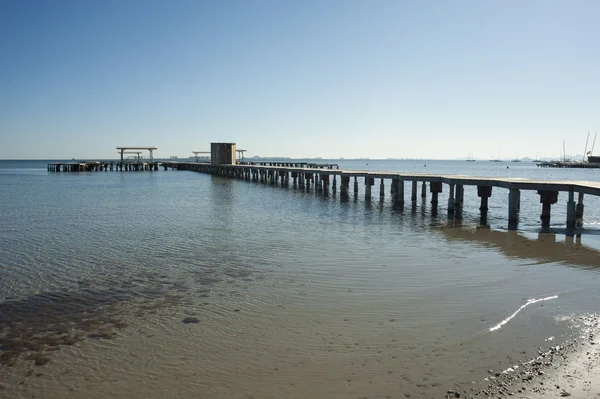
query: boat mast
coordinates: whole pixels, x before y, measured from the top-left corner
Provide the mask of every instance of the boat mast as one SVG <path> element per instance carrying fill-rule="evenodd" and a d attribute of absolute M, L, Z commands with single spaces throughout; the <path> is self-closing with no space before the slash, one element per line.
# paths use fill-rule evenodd
<path fill-rule="evenodd" d="M 591 155 L 593 155 L 593 153 L 595 145 L 597 133 L 597 131 L 596 131 L 593 142 L 591 151 L 590 152 Z"/>
<path fill-rule="evenodd" d="M 563 140 L 563 161 L 566 161 L 566 155 L 565 144 L 565 140 Z"/>
<path fill-rule="evenodd" d="M 583 157 L 582 161 L 585 162 L 585 159 L 587 154 L 586 151 L 587 153 L 587 148 L 588 144 L 590 131 L 588 131 L 587 140 L 586 138 L 586 143 L 583 155 Z"/>

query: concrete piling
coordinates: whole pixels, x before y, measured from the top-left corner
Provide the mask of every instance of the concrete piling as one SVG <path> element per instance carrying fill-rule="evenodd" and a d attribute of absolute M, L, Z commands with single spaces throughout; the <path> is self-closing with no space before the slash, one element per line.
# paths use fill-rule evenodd
<path fill-rule="evenodd" d="M 491 196 L 492 192 L 492 186 L 477 186 L 478 195 L 481 199 L 480 210 L 480 222 L 483 226 L 487 224 L 488 207 L 488 201 Z"/>
<path fill-rule="evenodd" d="M 578 202 L 576 206 L 576 210 L 575 214 L 576 220 L 576 226 L 581 227 L 583 224 L 584 205 L 583 200 L 584 202 L 584 193 L 580 192 L 578 194 Z"/>
<path fill-rule="evenodd" d="M 558 191 L 538 190 L 538 194 L 540 195 L 540 203 L 542 203 L 542 213 L 540 217 L 543 228 L 549 228 L 551 216 L 551 205 L 556 203 L 558 199 Z"/>
<path fill-rule="evenodd" d="M 448 205 L 447 209 L 448 215 L 454 215 L 455 207 L 455 196 L 454 198 L 455 192 L 455 184 L 449 184 L 449 190 Z"/>
<path fill-rule="evenodd" d="M 510 189 L 508 195 L 508 221 L 509 229 L 514 230 L 518 227 L 519 206 L 520 190 L 516 189 Z"/>
<path fill-rule="evenodd" d="M 364 180 L 365 180 L 365 199 L 371 199 L 371 188 L 374 183 L 374 178 L 373 178 L 366 176 Z"/>
<path fill-rule="evenodd" d="M 570 190 L 568 194 L 567 211 L 567 219 L 566 224 L 568 229 L 571 229 L 576 227 L 576 205 L 574 199 L 574 191 Z"/>
<path fill-rule="evenodd" d="M 431 203 L 431 211 L 433 216 L 437 215 L 438 200 L 438 196 L 442 191 L 442 182 L 430 182 L 430 192 L 432 196 Z"/>
<path fill-rule="evenodd" d="M 454 213 L 455 219 L 462 219 L 463 210 L 464 196 L 464 186 L 461 184 L 456 184 L 455 191 L 455 196 Z"/>
<path fill-rule="evenodd" d="M 395 196 L 394 201 L 396 205 L 400 206 L 404 206 L 404 180 L 396 179 L 394 180 L 393 180 L 395 188 Z"/>
<path fill-rule="evenodd" d="M 349 192 L 349 188 L 350 178 L 349 176 L 341 176 L 340 193 L 343 196 L 348 196 Z"/>

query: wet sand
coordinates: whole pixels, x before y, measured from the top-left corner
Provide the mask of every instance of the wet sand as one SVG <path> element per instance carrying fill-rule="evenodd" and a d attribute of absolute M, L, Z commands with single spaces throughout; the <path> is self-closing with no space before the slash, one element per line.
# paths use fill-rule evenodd
<path fill-rule="evenodd" d="M 577 336 L 561 345 L 552 346 L 546 351 L 539 351 L 539 355 L 533 359 L 514 366 L 500 372 L 488 370 L 489 376 L 469 386 L 465 385 L 449 390 L 446 395 L 447 398 L 465 397 L 470 398 L 490 398 L 541 399 L 567 397 L 575 399 L 583 399 L 600 398 L 600 315 L 586 315 L 578 318 L 574 326 L 578 332 Z"/>

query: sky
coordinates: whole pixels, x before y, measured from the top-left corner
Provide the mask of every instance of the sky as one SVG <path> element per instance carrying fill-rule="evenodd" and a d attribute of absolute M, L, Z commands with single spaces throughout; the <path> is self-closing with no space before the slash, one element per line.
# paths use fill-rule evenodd
<path fill-rule="evenodd" d="M 117 157 L 116 146 L 157 146 L 156 157 L 188 157 L 192 151 L 209 151 L 211 142 L 234 142 L 250 156 L 455 159 L 471 157 L 485 159 L 525 157 L 559 157 L 565 141 L 567 155 L 583 154 L 587 135 L 600 129 L 600 2 L 571 0 L 442 1 L 326 0 L 216 0 L 212 1 L 100 0 L 0 0 L 0 159 L 100 159 Z M 600 138 L 594 152 L 600 155 Z"/>

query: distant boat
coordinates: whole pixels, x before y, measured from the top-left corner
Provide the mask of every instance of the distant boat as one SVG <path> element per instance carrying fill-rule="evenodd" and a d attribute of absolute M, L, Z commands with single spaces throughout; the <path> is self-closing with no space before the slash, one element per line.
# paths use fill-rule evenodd
<path fill-rule="evenodd" d="M 469 158 L 465 161 L 470 162 L 475 162 L 475 159 L 473 159 L 472 154 L 473 153 L 469 153 Z"/>
<path fill-rule="evenodd" d="M 500 158 L 500 153 L 499 151 L 498 158 L 496 159 L 490 159 L 491 162 L 503 162 Z"/>

